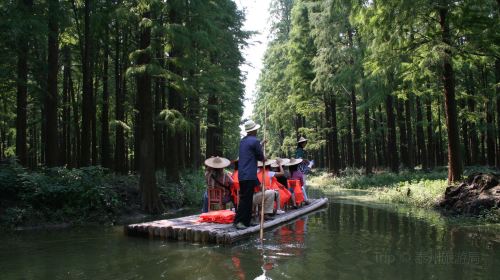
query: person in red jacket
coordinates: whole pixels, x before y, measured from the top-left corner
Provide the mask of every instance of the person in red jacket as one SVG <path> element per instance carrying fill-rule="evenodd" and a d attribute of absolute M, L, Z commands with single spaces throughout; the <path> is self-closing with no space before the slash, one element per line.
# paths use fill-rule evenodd
<path fill-rule="evenodd" d="M 264 195 L 264 209 L 265 219 L 271 220 L 274 213 L 274 205 L 275 199 L 279 202 L 279 193 L 272 189 L 271 188 L 272 182 L 274 176 L 280 176 L 284 175 L 283 169 L 281 165 L 281 161 L 277 162 L 280 168 L 279 172 L 270 171 L 270 165 L 276 162 L 273 160 L 269 160 L 265 162 L 265 168 L 263 167 L 263 163 L 261 162 L 258 163 L 259 168 L 257 176 L 260 182 L 263 182 L 265 177 L 265 181 L 264 184 L 266 188 Z M 262 203 L 262 192 L 259 187 L 256 187 L 253 200 L 254 205 L 258 205 Z M 283 214 L 284 212 L 279 208 L 279 204 L 278 202 L 277 214 Z M 265 176 L 264 175 L 265 171 Z"/>

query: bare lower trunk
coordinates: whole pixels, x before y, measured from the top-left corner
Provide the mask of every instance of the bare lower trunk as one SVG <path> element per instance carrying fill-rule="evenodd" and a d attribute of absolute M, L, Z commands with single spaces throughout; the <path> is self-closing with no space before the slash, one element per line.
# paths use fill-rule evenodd
<path fill-rule="evenodd" d="M 410 169 L 414 169 L 414 139 L 412 126 L 412 122 L 411 118 L 412 114 L 411 110 L 412 106 L 410 102 L 410 98 L 412 98 L 411 94 L 405 102 L 404 102 L 406 118 L 405 117 L 407 133 L 408 155 L 408 166 Z"/>
<path fill-rule="evenodd" d="M 403 165 L 405 168 L 409 168 L 408 157 L 408 148 L 407 133 L 405 117 L 404 110 L 404 105 L 402 100 L 397 99 L 396 102 L 397 114 L 397 118 L 399 130 L 399 149 L 401 156 L 401 161 Z"/>
<path fill-rule="evenodd" d="M 443 60 L 443 72 L 442 76 L 444 87 L 445 106 L 446 114 L 446 120 L 448 131 L 448 182 L 452 183 L 460 180 L 463 171 L 462 166 L 458 131 L 457 118 L 455 95 L 454 75 L 452 63 L 451 43 L 449 27 L 447 19 L 448 10 L 442 6 L 439 10 L 439 16 L 443 42 L 451 48 L 446 48 Z"/>
<path fill-rule="evenodd" d="M 436 162 L 436 155 L 434 147 L 435 147 L 434 142 L 434 132 L 432 116 L 432 106 L 431 99 L 428 97 L 426 100 L 426 107 L 427 129 L 427 153 L 426 158 L 427 156 L 426 162 L 428 163 L 428 167 L 431 169 L 435 167 L 437 163 Z"/>
<path fill-rule="evenodd" d="M 497 168 L 500 168 L 500 59 L 497 58 L 495 61 L 495 74 L 496 90 L 496 94 L 497 98 L 496 99 L 497 121 L 497 126 L 496 124 L 497 130 L 497 139 L 496 148 L 497 146 L 496 155 L 496 164 Z"/>
<path fill-rule="evenodd" d="M 140 73 L 137 78 L 137 99 L 139 111 L 140 143 L 140 164 L 139 168 L 140 174 L 140 186 L 143 209 L 149 213 L 159 213 L 161 208 L 158 189 L 156 185 L 155 167 L 154 160 L 155 157 L 153 123 L 153 108 L 151 92 L 151 75 L 145 71 L 144 73 Z M 144 50 L 150 46 L 151 27 L 142 27 L 140 34 L 140 41 L 139 45 L 141 50 Z M 151 59 L 149 53 L 145 52 L 137 58 L 137 65 L 146 65 L 150 63 Z M 144 18 L 149 18 L 149 12 L 145 12 L 143 15 Z"/>
<path fill-rule="evenodd" d="M 415 101 L 416 99 L 416 104 L 417 120 L 416 126 L 417 148 L 417 152 L 419 160 L 419 163 L 422 164 L 422 169 L 425 169 L 424 170 L 428 168 L 426 147 L 425 145 L 424 134 L 423 125 L 422 108 L 421 104 L 420 97 L 416 96 Z"/>
<path fill-rule="evenodd" d="M 87 166 L 90 164 L 91 148 L 91 127 L 92 117 L 91 115 L 93 111 L 92 104 L 92 83 L 90 49 L 92 44 L 90 30 L 90 22 L 91 0 L 85 0 L 84 36 L 84 43 L 82 65 L 83 69 L 82 73 L 83 83 L 82 115 L 81 149 L 80 154 L 80 166 Z"/>
<path fill-rule="evenodd" d="M 45 164 L 50 167 L 55 166 L 59 164 L 59 156 L 58 143 L 59 139 L 58 130 L 57 106 L 58 94 L 57 82 L 58 70 L 58 52 L 59 54 L 58 44 L 59 26 L 58 22 L 59 4 L 58 0 L 51 0 L 49 3 L 49 19 L 48 52 L 48 61 L 47 90 L 44 101 L 45 142 L 44 140 L 45 150 Z"/>
<path fill-rule="evenodd" d="M 109 131 L 109 98 L 108 81 L 109 47 L 108 33 L 106 30 L 106 40 L 104 48 L 103 76 L 102 78 L 103 82 L 102 101 L 101 124 L 101 163 L 103 167 L 110 168 L 111 166 L 110 154 L 111 154 L 110 148 Z"/>
<path fill-rule="evenodd" d="M 388 133 L 387 136 L 387 142 L 388 146 L 387 147 L 389 159 L 389 165 L 392 172 L 399 172 L 399 166 L 398 153 L 396 145 L 396 131 L 394 111 L 393 98 L 391 94 L 386 95 L 386 102 L 387 124 Z"/>

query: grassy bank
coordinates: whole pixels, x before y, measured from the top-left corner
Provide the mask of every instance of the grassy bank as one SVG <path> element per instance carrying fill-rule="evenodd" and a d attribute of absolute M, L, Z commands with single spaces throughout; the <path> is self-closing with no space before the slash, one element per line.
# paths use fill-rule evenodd
<path fill-rule="evenodd" d="M 35 171 L 28 170 L 14 163 L 0 165 L 0 225 L 4 228 L 10 228 L 22 226 L 34 226 L 52 224 L 86 224 L 90 223 L 103 224 L 111 224 L 115 223 L 125 216 L 145 214 L 141 209 L 137 175 L 117 175 L 102 167 L 90 167 L 77 169 L 55 168 L 40 169 Z M 200 204 L 201 194 L 204 190 L 204 181 L 202 171 L 193 171 L 183 174 L 180 184 L 174 184 L 167 182 L 166 177 L 162 172 L 157 173 L 157 179 L 160 192 L 160 198 L 166 210 Z"/>
<path fill-rule="evenodd" d="M 311 188 L 318 189 L 326 194 L 333 193 L 341 189 L 347 189 L 364 190 L 369 194 L 362 197 L 375 202 L 396 203 L 412 207 L 430 209 L 435 208 L 436 204 L 444 195 L 447 186 L 447 170 L 443 168 L 430 172 L 418 171 L 403 171 L 398 174 L 382 171 L 369 176 L 363 175 L 361 170 L 349 170 L 345 172 L 340 176 L 333 176 L 325 172 L 317 172 L 308 177 L 308 183 Z M 500 223 L 500 209 L 495 209 L 483 213 L 477 218 L 487 223 Z M 488 169 L 479 167 L 466 168 L 465 176 L 475 172 L 492 172 Z"/>

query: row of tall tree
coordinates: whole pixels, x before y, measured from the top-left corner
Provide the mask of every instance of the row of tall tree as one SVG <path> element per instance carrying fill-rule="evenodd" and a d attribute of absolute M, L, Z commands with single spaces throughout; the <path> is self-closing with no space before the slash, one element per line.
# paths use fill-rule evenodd
<path fill-rule="evenodd" d="M 139 171 L 144 209 L 155 213 L 160 208 L 155 180 L 155 170 L 164 169 L 170 180 L 178 183 L 182 169 L 200 167 L 202 158 L 206 156 L 236 153 L 244 88 L 239 67 L 243 60 L 241 52 L 249 33 L 242 30 L 243 14 L 232 1 L 176 0 L 15 0 L 0 3 L 0 152 L 0 159 L 15 156 L 22 165 L 33 168 L 44 166 L 84 167 L 91 165 L 101 165 L 120 173 Z"/>
<path fill-rule="evenodd" d="M 402 168 L 413 169 L 417 167 L 431 169 L 439 165 L 448 165 L 450 182 L 458 180 L 462 174 L 464 165 L 479 165 L 500 166 L 500 22 L 499 17 L 500 1 L 488 0 L 469 1 L 379 0 L 273 0 L 271 6 L 272 24 L 272 40 L 266 53 L 264 63 L 265 67 L 260 76 L 256 112 L 256 117 L 263 116 L 267 106 L 269 130 L 276 132 L 270 140 L 271 149 L 281 156 L 292 156 L 298 137 L 303 135 L 310 139 L 308 148 L 319 163 L 337 174 L 346 167 L 363 168 L 369 175 L 374 169 L 387 168 L 397 173 Z"/>

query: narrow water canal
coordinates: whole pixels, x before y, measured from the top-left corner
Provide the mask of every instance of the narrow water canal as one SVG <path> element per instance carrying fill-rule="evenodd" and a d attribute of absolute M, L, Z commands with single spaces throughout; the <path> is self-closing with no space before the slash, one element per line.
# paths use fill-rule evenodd
<path fill-rule="evenodd" d="M 332 197 L 328 207 L 266 233 L 263 248 L 258 240 L 258 236 L 230 247 L 150 240 L 123 236 L 121 227 L 103 229 L 94 227 L 79 229 L 23 232 L 0 235 L 0 279 L 256 279 L 349 279 L 497 279 L 500 274 L 500 230 L 453 222 L 433 212 L 417 215 L 410 210 L 402 211 L 389 206 L 373 205 Z"/>

